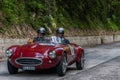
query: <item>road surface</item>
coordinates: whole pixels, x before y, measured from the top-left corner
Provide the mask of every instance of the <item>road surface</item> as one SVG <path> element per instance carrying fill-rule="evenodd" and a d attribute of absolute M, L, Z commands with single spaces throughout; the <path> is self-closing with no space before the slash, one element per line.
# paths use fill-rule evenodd
<path fill-rule="evenodd" d="M 76 75 L 68 76 L 63 78 L 55 79 L 58 80 L 120 80 L 120 56 L 104 63 L 91 68 L 83 71 L 82 72 L 78 72 Z"/>
<path fill-rule="evenodd" d="M 65 76 L 63 77 L 58 77 L 56 73 L 55 72 L 47 71 L 37 72 L 31 71 L 33 72 L 27 72 L 19 71 L 19 73 L 18 74 L 10 75 L 7 70 L 6 61 L 4 62 L 0 62 L 0 80 L 74 80 L 72 79 L 77 80 L 120 80 L 119 74 L 118 74 L 120 71 L 119 66 L 120 68 L 120 56 L 119 58 L 120 54 L 120 43 L 118 42 L 119 43 L 114 43 L 105 45 L 101 45 L 93 47 L 85 48 L 85 57 L 86 61 L 85 62 L 85 66 L 84 70 L 79 71 L 77 70 L 76 69 L 75 65 L 73 65 L 69 67 L 67 72 Z M 115 79 L 112 78 L 116 77 L 115 78 Z"/>

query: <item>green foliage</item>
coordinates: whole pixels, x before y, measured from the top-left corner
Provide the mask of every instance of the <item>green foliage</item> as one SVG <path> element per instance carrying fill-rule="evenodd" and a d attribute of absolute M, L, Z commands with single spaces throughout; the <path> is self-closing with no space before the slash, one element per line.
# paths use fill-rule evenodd
<path fill-rule="evenodd" d="M 7 23 L 7 26 L 16 25 L 16 24 L 18 25 L 25 24 L 23 23 L 30 25 L 33 29 L 37 29 L 41 26 L 45 27 L 48 26 L 52 29 L 54 29 L 57 27 L 62 26 L 67 29 L 70 28 L 89 29 L 94 29 L 98 28 L 105 29 L 119 30 L 120 28 L 120 1 L 118 0 L 51 0 L 53 1 L 49 0 L 1 0 L 0 3 L 0 21 L 4 23 L 5 27 Z M 2 28 L 0 31 L 0 33 L 2 29 L 3 30 Z"/>

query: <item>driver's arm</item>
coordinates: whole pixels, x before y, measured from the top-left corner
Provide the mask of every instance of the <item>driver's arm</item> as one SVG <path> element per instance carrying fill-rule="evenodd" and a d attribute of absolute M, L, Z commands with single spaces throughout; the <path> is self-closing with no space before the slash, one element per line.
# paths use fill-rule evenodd
<path fill-rule="evenodd" d="M 70 42 L 67 38 L 66 40 L 66 43 L 69 44 L 70 44 Z"/>
<path fill-rule="evenodd" d="M 65 39 L 61 42 L 64 44 L 70 44 L 70 41 L 67 39 Z"/>

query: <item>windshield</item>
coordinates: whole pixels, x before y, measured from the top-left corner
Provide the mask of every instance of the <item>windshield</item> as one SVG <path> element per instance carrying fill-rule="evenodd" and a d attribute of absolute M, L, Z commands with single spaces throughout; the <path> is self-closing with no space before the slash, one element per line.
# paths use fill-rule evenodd
<path fill-rule="evenodd" d="M 39 45 L 51 46 L 55 46 L 55 44 L 53 43 L 39 43 Z"/>
<path fill-rule="evenodd" d="M 55 44 L 50 40 L 52 39 L 43 39 L 45 40 L 40 40 L 33 42 L 35 43 L 39 43 L 39 45 L 43 45 L 50 46 L 54 46 Z"/>
<path fill-rule="evenodd" d="M 63 39 L 62 41 L 61 38 L 54 36 L 50 37 L 52 38 L 47 38 L 43 40 L 35 41 L 35 43 L 39 43 L 43 45 L 49 45 L 62 44 L 66 44 Z"/>

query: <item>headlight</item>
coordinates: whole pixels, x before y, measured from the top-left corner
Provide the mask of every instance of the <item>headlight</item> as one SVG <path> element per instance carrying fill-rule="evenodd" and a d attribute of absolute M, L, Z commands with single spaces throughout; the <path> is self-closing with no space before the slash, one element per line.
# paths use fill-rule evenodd
<path fill-rule="evenodd" d="M 6 54 L 9 58 L 12 54 L 12 49 L 8 49 L 10 50 L 6 50 Z"/>
<path fill-rule="evenodd" d="M 49 53 L 49 57 L 52 59 L 56 58 L 56 54 L 55 51 L 53 51 Z"/>

